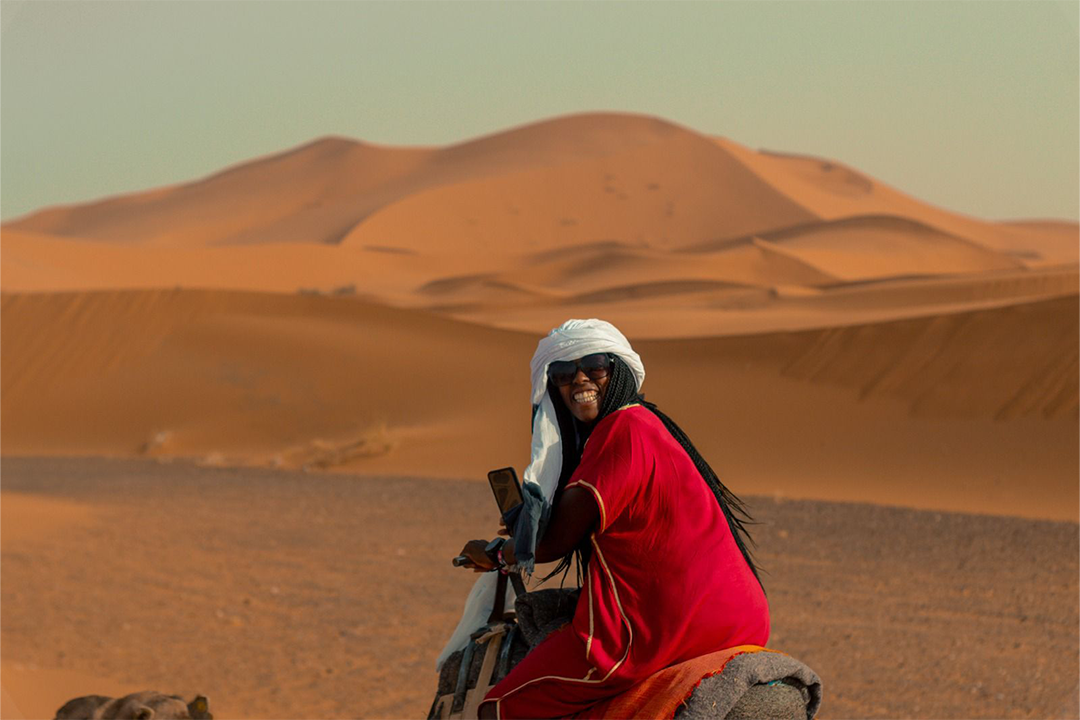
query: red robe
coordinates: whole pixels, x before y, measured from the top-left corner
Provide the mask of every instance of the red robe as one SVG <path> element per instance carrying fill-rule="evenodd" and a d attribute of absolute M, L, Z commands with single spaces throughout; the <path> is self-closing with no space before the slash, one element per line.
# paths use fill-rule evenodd
<path fill-rule="evenodd" d="M 593 553 L 572 623 L 543 641 L 484 698 L 496 702 L 500 719 L 570 717 L 622 692 L 667 666 L 736 645 L 766 645 L 769 632 L 768 608 L 764 593 L 738 548 L 716 499 L 689 457 L 654 414 L 638 404 L 610 414 L 596 425 L 584 449 L 582 460 L 567 487 L 584 487 L 594 496 L 601 516 L 591 538 Z"/>

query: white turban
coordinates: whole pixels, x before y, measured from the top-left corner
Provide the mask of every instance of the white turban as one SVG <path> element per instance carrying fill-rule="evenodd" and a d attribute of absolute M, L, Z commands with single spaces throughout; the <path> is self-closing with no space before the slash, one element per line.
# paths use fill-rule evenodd
<path fill-rule="evenodd" d="M 532 385 L 532 404 L 535 409 L 532 428 L 531 461 L 524 473 L 524 483 L 536 485 L 532 493 L 523 487 L 525 497 L 541 495 L 550 507 L 562 470 L 562 442 L 553 404 L 547 390 L 547 367 L 553 362 L 578 359 L 594 353 L 611 353 L 621 358 L 634 374 L 639 392 L 645 378 L 645 370 L 640 358 L 620 331 L 608 322 L 597 319 L 571 319 L 554 329 L 540 341 L 530 364 Z M 493 608 L 496 584 L 496 573 L 485 573 L 478 578 L 466 602 L 465 611 L 454 633 L 437 659 L 437 668 L 441 668 L 446 659 L 454 652 L 466 646 L 472 633 L 484 626 Z M 511 607 L 515 597 L 512 588 L 506 587 L 506 604 Z"/>
<path fill-rule="evenodd" d="M 594 353 L 611 353 L 620 357 L 634 373 L 639 392 L 645 378 L 645 370 L 640 358 L 620 331 L 608 322 L 597 319 L 571 319 L 554 329 L 540 341 L 530 364 L 532 387 L 532 404 L 538 407 L 533 422 L 531 461 L 524 474 L 524 481 L 538 484 L 550 503 L 561 473 L 561 441 L 554 408 L 547 390 L 547 367 L 553 362 L 578 359 Z"/>

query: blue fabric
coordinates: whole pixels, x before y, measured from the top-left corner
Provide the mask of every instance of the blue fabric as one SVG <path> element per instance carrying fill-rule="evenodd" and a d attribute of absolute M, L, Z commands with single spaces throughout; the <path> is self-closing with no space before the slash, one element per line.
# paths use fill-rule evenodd
<path fill-rule="evenodd" d="M 535 551 L 539 540 L 543 535 L 551 510 L 551 505 L 543 496 L 540 487 L 533 483 L 525 483 L 522 488 L 523 503 L 509 510 L 504 516 L 507 528 L 511 528 L 514 541 L 514 552 L 519 570 L 526 575 L 533 573 L 535 563 Z"/>

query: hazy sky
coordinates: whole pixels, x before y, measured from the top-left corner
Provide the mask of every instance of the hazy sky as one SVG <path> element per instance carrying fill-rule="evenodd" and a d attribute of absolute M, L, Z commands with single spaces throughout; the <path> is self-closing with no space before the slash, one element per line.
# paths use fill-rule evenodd
<path fill-rule="evenodd" d="M 1 0 L 0 13 L 0 212 L 5 220 L 46 205 L 75 202 L 198 178 L 228 165 L 333 134 L 387 144 L 443 145 L 551 116 L 582 111 L 619 110 L 655 115 L 757 148 L 807 153 L 839 160 L 936 205 L 987 218 L 1078 217 L 1080 3 L 1018 0 L 787 2 L 214 2 Z"/>

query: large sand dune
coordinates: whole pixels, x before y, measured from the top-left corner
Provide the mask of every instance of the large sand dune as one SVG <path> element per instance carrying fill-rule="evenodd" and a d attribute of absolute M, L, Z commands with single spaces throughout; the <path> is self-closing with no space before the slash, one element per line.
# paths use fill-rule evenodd
<path fill-rule="evenodd" d="M 198 181 L 76 206 L 47 209 L 8 223 L 7 228 L 109 242 L 186 246 L 282 242 L 361 243 L 375 235 L 386 238 L 377 244 L 431 250 L 449 246 L 460 252 L 477 248 L 508 253 L 530 245 L 557 246 L 604 238 L 653 246 L 670 246 L 760 232 L 820 220 L 878 214 L 902 216 L 1003 251 L 1023 254 L 1042 241 L 1038 261 L 1076 260 L 1075 224 L 1022 222 L 987 223 L 927 205 L 833 161 L 750 150 L 729 139 L 718 140 L 659 119 L 629 115 L 589 114 L 554 119 L 441 149 L 389 148 L 333 137 L 237 166 Z"/>
<path fill-rule="evenodd" d="M 701 337 L 849 324 L 964 310 L 1076 293 L 1077 224 L 1045 221 L 986 222 L 931 207 L 833 161 L 756 151 L 657 119 L 625 115 L 595 114 L 559 118 L 444 148 L 381 148 L 341 138 L 327 138 L 274 156 L 245 163 L 202 180 L 78 206 L 48 209 L 5 224 L 0 283 L 6 292 L 184 288 L 294 292 L 355 293 L 387 305 L 429 309 L 482 324 L 541 333 L 567 315 L 603 313 L 641 337 Z M 934 280 L 955 286 L 957 278 L 969 278 L 980 290 L 941 304 Z M 912 285 L 913 278 L 928 281 L 925 294 Z M 833 313 L 810 311 L 794 297 Z"/>

